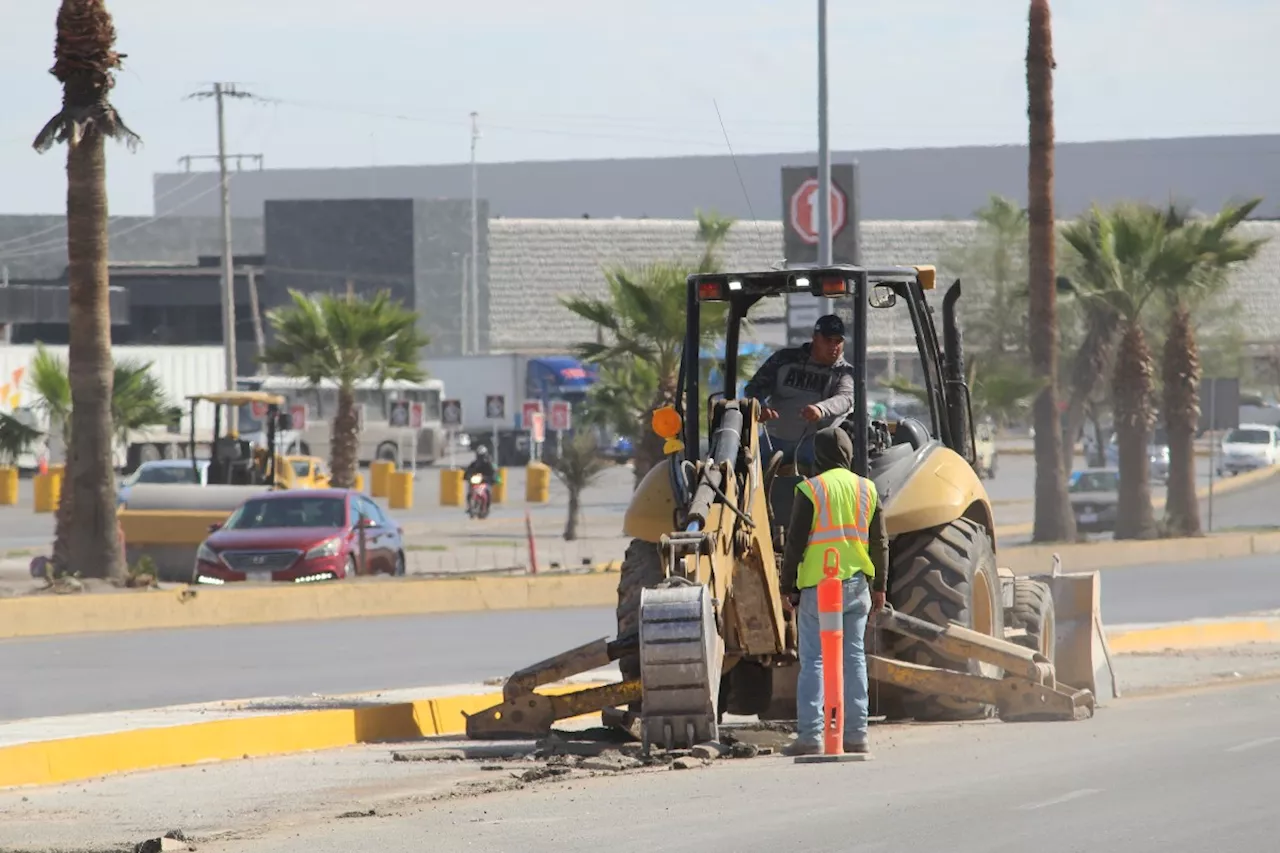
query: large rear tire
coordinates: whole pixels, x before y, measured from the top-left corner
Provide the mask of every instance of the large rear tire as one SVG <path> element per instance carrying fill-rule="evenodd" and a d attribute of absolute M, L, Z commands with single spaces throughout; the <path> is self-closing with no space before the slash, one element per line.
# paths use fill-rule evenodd
<path fill-rule="evenodd" d="M 1027 578 L 1016 578 L 1014 582 L 1014 603 L 1008 615 L 1009 627 L 1026 629 L 1025 635 L 1014 638 L 1014 642 L 1044 655 L 1050 662 L 1054 661 L 1056 650 L 1056 616 L 1051 592 L 1047 584 Z"/>
<path fill-rule="evenodd" d="M 1004 622 L 1000 586 L 992 544 L 986 530 L 973 521 L 963 518 L 941 526 L 899 535 L 893 543 L 889 599 L 896 611 L 939 625 L 954 623 L 993 637 L 1003 638 Z M 904 714 L 921 721 L 959 721 L 990 717 L 994 712 L 993 706 L 907 691 L 903 698 Z M 972 660 L 956 660 L 942 655 L 921 642 L 890 634 L 892 657 L 903 661 L 995 678 L 1003 674 L 999 668 Z"/>
<path fill-rule="evenodd" d="M 618 596 L 616 615 L 618 639 L 637 636 L 639 631 L 641 590 L 655 586 L 664 579 L 659 548 L 657 544 L 635 539 L 629 545 L 623 560 L 617 592 Z M 625 656 L 619 659 L 619 666 L 624 680 L 638 679 L 640 675 L 639 654 Z"/>

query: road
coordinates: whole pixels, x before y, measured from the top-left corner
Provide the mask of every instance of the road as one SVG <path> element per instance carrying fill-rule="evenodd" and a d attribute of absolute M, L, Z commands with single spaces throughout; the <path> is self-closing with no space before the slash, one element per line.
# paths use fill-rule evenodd
<path fill-rule="evenodd" d="M 68 714 L 126 710 L 195 702 L 288 695 L 333 694 L 478 681 L 510 672 L 578 644 L 614 633 L 611 609 L 583 608 L 425 616 L 27 639 L 0 642 L 0 684 L 22 684 L 22 691 L 0 691 L 0 720 Z M 1271 556 L 1218 561 L 1210 566 L 1193 563 L 1117 568 L 1103 573 L 1103 623 L 1111 625 L 1220 616 L 1280 608 L 1280 570 Z"/>
<path fill-rule="evenodd" d="M 1275 848 L 1275 771 L 1280 758 L 1279 698 L 1275 682 L 1120 703 L 1087 722 L 918 729 L 873 740 L 877 761 L 808 767 L 780 758 L 720 762 L 699 771 L 656 772 L 538 786 L 528 790 L 378 810 L 378 817 L 354 820 L 315 819 L 288 827 L 251 832 L 237 840 L 201 842 L 201 851 L 237 853 L 269 849 L 278 853 L 336 853 L 359 849 L 409 850 L 409 839 L 429 838 L 436 849 L 573 853 L 607 849 L 616 853 L 807 850 L 816 853 L 873 853 L 908 850 L 918 853 L 1070 853 L 1123 850 L 1127 853 L 1246 853 Z"/>

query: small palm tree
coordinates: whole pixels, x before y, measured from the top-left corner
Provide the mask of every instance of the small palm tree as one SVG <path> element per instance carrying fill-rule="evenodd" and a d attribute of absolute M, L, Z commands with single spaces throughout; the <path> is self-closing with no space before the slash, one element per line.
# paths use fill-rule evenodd
<path fill-rule="evenodd" d="M 1154 421 L 1154 363 L 1142 321 L 1143 311 L 1168 277 L 1167 269 L 1176 264 L 1182 247 L 1169 240 L 1165 214 L 1151 206 L 1124 204 L 1105 212 L 1096 208 L 1064 229 L 1065 239 L 1078 256 L 1079 266 L 1072 287 L 1079 298 L 1110 308 L 1118 319 L 1120 336 L 1112 379 L 1120 474 L 1119 506 L 1115 534 L 1116 539 L 1148 539 L 1157 535 L 1149 481 L 1150 469 L 1148 452 Z"/>
<path fill-rule="evenodd" d="M 601 374 L 595 385 L 592 402 L 597 411 L 589 415 L 595 423 L 612 423 L 625 427 L 616 431 L 633 440 L 636 484 L 662 459 L 662 441 L 648 429 L 652 410 L 675 402 L 686 324 L 687 279 L 690 274 L 716 272 L 720 267 L 719 252 L 735 221 L 729 217 L 697 211 L 697 236 L 704 250 L 696 265 L 684 263 L 657 263 L 637 269 L 615 268 L 605 270 L 608 298 L 568 298 L 561 301 L 573 313 L 597 326 L 597 340 L 575 346 L 578 356 L 601 365 Z M 719 302 L 702 305 L 700 347 L 722 334 L 727 307 Z"/>
<path fill-rule="evenodd" d="M 1164 216 L 1168 259 L 1162 264 L 1160 285 L 1170 312 L 1162 361 L 1163 409 L 1170 454 L 1164 529 L 1168 536 L 1202 536 L 1195 471 L 1194 439 L 1199 423 L 1199 384 L 1201 368 L 1191 308 L 1224 282 L 1227 269 L 1256 256 L 1266 240 L 1247 240 L 1232 234 L 1262 200 L 1256 199 L 1240 205 L 1227 205 L 1212 220 L 1190 221 L 1185 210 L 1169 207 Z"/>
<path fill-rule="evenodd" d="M 568 491 L 568 515 L 563 535 L 565 541 L 577 540 L 581 513 L 581 493 L 595 482 L 604 471 L 611 467 L 610 463 L 600 455 L 595 438 L 588 432 L 577 433 L 561 449 L 561 453 L 553 469 Z"/>
<path fill-rule="evenodd" d="M 41 431 L 8 414 L 0 413 L 0 465 L 11 467 L 16 465 L 20 456 L 30 451 L 31 447 L 44 435 Z"/>
<path fill-rule="evenodd" d="M 103 0 L 62 0 L 56 23 L 55 62 L 51 72 L 63 86 L 63 107 L 41 130 L 32 144 L 38 152 L 45 152 L 56 142 L 67 143 L 67 229 L 71 392 L 75 442 L 70 449 L 63 500 L 69 517 L 81 506 L 75 525 L 63 525 L 66 566 L 85 576 L 123 576 L 124 569 L 115 516 L 113 430 L 110 407 L 112 374 L 110 334 L 105 139 L 125 140 L 132 147 L 138 140 L 107 99 L 123 56 L 114 50 L 116 31 Z"/>
<path fill-rule="evenodd" d="M 275 338 L 262 359 L 288 376 L 306 379 L 316 385 L 327 379 L 337 384 L 338 400 L 333 422 L 330 467 L 334 487 L 353 488 L 359 459 L 359 425 L 355 393 L 357 383 L 371 378 L 379 384 L 394 380 L 418 381 L 426 375 L 419 363 L 420 351 L 430 340 L 417 329 L 418 315 L 395 300 L 384 290 L 364 299 L 350 293 L 342 297 L 326 294 L 313 296 L 290 290 L 291 303 L 268 312 Z"/>
<path fill-rule="evenodd" d="M 113 364 L 110 408 L 115 431 L 111 438 L 123 445 L 127 442 L 129 432 L 168 424 L 181 417 L 181 408 L 170 404 L 162 384 L 151 372 L 152 363 L 126 360 Z M 36 396 L 35 406 L 45 415 L 49 425 L 49 436 L 56 436 L 65 448 L 73 446 L 74 411 L 68 363 L 51 353 L 41 344 L 37 344 L 37 351 L 31 362 L 29 382 Z M 70 562 L 68 534 L 74 517 L 72 510 L 73 492 L 65 488 L 55 514 L 54 566 L 61 572 L 69 572 Z M 83 577 L 97 576 L 92 565 L 78 571 Z M 114 474 L 114 445 L 112 454 Z"/>

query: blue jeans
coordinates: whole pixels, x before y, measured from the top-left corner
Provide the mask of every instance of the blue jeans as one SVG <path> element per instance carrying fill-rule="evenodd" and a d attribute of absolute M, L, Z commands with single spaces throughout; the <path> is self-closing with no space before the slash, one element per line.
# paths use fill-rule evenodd
<path fill-rule="evenodd" d="M 843 737 L 845 744 L 862 743 L 867 741 L 868 687 L 864 639 L 871 603 L 869 584 L 866 574 L 858 573 L 843 583 L 844 696 L 845 716 Z M 798 742 L 821 745 L 823 737 L 823 667 L 816 587 L 801 590 L 798 626 L 800 667 L 797 685 L 797 708 Z"/>

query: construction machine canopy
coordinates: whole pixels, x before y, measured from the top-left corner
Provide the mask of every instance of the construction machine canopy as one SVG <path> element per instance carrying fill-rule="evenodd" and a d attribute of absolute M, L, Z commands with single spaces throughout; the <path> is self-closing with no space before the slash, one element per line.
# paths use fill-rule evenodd
<path fill-rule="evenodd" d="M 200 402 L 206 402 L 221 406 L 238 406 L 257 404 L 279 407 L 285 405 L 286 399 L 281 395 L 258 391 L 226 391 L 187 396 L 188 401 L 193 404 Z"/>
<path fill-rule="evenodd" d="M 854 446 L 854 471 L 866 474 L 870 451 L 865 427 L 869 423 L 867 359 L 867 331 L 869 311 L 891 308 L 902 299 L 910 315 L 915 336 L 925 351 L 941 353 L 945 358 L 926 360 L 924 384 L 936 412 L 965 411 L 965 416 L 954 423 L 944 416 L 935 426 L 934 433 L 968 460 L 972 458 L 967 391 L 949 380 L 963 376 L 953 308 L 960 291 L 957 283 L 943 300 L 945 352 L 924 294 L 936 288 L 936 268 L 930 265 L 871 267 L 840 265 L 807 265 L 761 271 L 697 274 L 687 277 L 686 330 L 677 395 L 683 442 L 686 447 L 699 448 L 700 408 L 707 403 L 700 386 L 699 356 L 703 334 L 701 308 L 704 303 L 728 303 L 721 386 L 707 391 L 732 400 L 737 394 L 741 327 L 754 305 L 763 299 L 806 293 L 816 299 L 836 299 L 848 333 L 844 355 L 852 370 L 856 386 L 854 410 L 849 418 Z M 948 394 L 964 394 L 964 401 L 947 399 Z"/>

